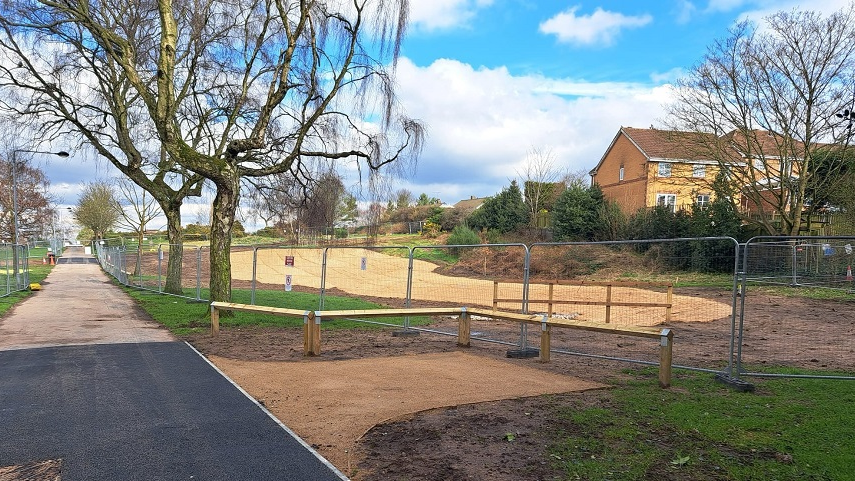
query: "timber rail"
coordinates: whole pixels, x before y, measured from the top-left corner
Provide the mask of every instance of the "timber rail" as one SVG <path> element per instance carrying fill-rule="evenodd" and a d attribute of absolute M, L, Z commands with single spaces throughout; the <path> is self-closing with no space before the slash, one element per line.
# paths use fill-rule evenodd
<path fill-rule="evenodd" d="M 546 282 L 531 282 L 530 285 L 548 285 L 548 299 L 528 299 L 528 304 L 546 304 L 548 317 L 553 317 L 553 305 L 572 305 L 603 306 L 605 310 L 605 322 L 610 323 L 612 319 L 611 307 L 657 307 L 665 309 L 664 322 L 671 322 L 673 302 L 673 283 L 667 282 L 613 281 L 597 281 L 554 280 Z M 614 288 L 633 288 L 650 290 L 654 288 L 664 288 L 664 302 L 628 301 L 615 300 Z M 605 287 L 604 298 L 600 300 L 582 299 L 563 299 L 555 298 L 554 289 L 555 285 L 560 286 L 595 287 Z M 521 298 L 499 298 L 499 287 L 500 281 L 494 279 L 493 300 L 493 309 L 498 309 L 498 303 L 521 303 Z M 517 284 L 516 280 L 508 283 Z"/>
<path fill-rule="evenodd" d="M 414 316 L 458 316 L 458 346 L 470 347 L 471 323 L 472 317 L 476 316 L 494 320 L 508 321 L 539 325 L 541 329 L 540 344 L 540 362 L 550 362 L 551 334 L 553 328 L 565 328 L 646 338 L 660 339 L 659 383 L 661 387 L 669 387 L 671 382 L 673 338 L 673 330 L 644 327 L 608 325 L 594 322 L 554 318 L 544 315 L 531 315 L 493 310 L 461 307 L 455 308 L 422 308 L 312 311 L 223 302 L 211 302 L 211 335 L 216 336 L 219 332 L 219 311 L 238 311 L 290 317 L 302 317 L 304 322 L 304 356 L 318 356 L 321 352 L 321 342 L 320 327 L 322 319 L 368 318 Z"/>

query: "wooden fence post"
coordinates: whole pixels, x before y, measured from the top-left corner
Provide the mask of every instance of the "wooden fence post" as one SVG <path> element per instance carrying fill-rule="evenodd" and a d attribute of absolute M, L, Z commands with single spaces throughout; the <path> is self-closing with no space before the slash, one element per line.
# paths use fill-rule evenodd
<path fill-rule="evenodd" d="M 470 347 L 471 343 L 470 339 L 471 331 L 471 318 L 469 314 L 464 307 L 463 310 L 459 316 L 458 337 L 458 346 L 465 347 Z"/>
<path fill-rule="evenodd" d="M 668 284 L 667 289 L 666 302 L 668 305 L 666 308 L 666 313 L 665 322 L 671 322 L 672 308 L 673 288 L 673 284 Z"/>
<path fill-rule="evenodd" d="M 673 332 L 669 329 L 662 329 L 660 336 L 660 356 L 659 379 L 660 387 L 667 388 L 671 386 L 672 363 Z"/>
<path fill-rule="evenodd" d="M 553 303 L 554 283 L 550 281 L 548 289 L 548 314 L 547 312 L 548 317 L 552 317 L 553 313 Z"/>
<path fill-rule="evenodd" d="M 605 323 L 610 323 L 611 308 L 612 286 L 613 285 L 609 284 L 607 286 L 606 302 L 605 311 Z"/>
<path fill-rule="evenodd" d="M 550 360 L 551 348 L 551 325 L 548 324 L 548 317 L 544 316 L 541 322 L 541 334 L 540 357 L 540 361 L 547 364 Z"/>
<path fill-rule="evenodd" d="M 314 312 L 310 311 L 306 311 L 303 316 L 304 324 L 304 356 L 311 356 L 312 338 L 312 332 L 311 325 L 314 321 Z"/>
<path fill-rule="evenodd" d="M 319 356 L 321 352 L 321 333 L 320 329 L 321 325 L 321 316 L 319 315 L 320 311 L 312 312 L 309 319 L 315 322 L 310 323 L 312 332 L 312 340 L 311 351 L 313 356 Z"/>
<path fill-rule="evenodd" d="M 217 336 L 219 332 L 219 312 L 212 302 L 211 307 L 211 332 L 212 336 Z"/>
<path fill-rule="evenodd" d="M 496 280 L 494 280 L 493 299 L 493 309 L 494 311 L 498 309 L 498 286 L 499 282 Z"/>

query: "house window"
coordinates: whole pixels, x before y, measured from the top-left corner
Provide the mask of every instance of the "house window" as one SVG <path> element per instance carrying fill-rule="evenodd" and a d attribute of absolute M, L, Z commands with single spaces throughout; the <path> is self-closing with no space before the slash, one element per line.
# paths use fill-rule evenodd
<path fill-rule="evenodd" d="M 710 202 L 710 195 L 708 194 L 698 194 L 696 198 L 696 204 L 699 208 L 704 209 L 708 207 Z"/>
<path fill-rule="evenodd" d="M 670 211 L 674 212 L 676 204 L 676 194 L 657 194 L 656 201 L 657 206 L 667 207 Z"/>
<path fill-rule="evenodd" d="M 671 163 L 661 162 L 658 165 L 658 176 L 661 177 L 670 177 L 671 175 Z"/>
<path fill-rule="evenodd" d="M 694 164 L 692 168 L 692 173 L 693 177 L 698 178 L 704 178 L 705 176 L 705 165 L 701 164 Z"/>
<path fill-rule="evenodd" d="M 762 158 L 758 158 L 753 160 L 753 168 L 756 170 L 760 171 L 764 171 L 765 169 L 765 164 Z"/>
<path fill-rule="evenodd" d="M 625 172 L 624 167 L 625 166 L 621 165 L 619 171 L 619 181 L 623 181 Z"/>

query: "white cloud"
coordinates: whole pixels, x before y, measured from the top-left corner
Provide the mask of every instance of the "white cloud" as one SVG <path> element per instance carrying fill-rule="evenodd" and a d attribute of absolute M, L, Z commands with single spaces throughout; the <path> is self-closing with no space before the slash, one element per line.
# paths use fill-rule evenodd
<path fill-rule="evenodd" d="M 681 78 L 686 76 L 688 72 L 685 68 L 681 67 L 676 67 L 664 72 L 654 72 L 650 74 L 650 78 L 652 82 L 657 84 L 666 83 L 672 83 Z"/>
<path fill-rule="evenodd" d="M 598 7 L 591 15 L 577 15 L 578 6 L 574 6 L 541 23 L 539 28 L 542 33 L 556 35 L 560 42 L 584 45 L 610 45 L 623 29 L 641 27 L 651 22 L 653 17 L 648 14 L 633 16 L 629 16 L 616 12 L 606 11 Z"/>
<path fill-rule="evenodd" d="M 491 6 L 494 0 L 415 0 L 410 3 L 409 19 L 412 25 L 418 30 L 432 31 L 459 27 L 466 24 L 476 15 L 478 10 Z"/>
<path fill-rule="evenodd" d="M 815 2 L 807 3 L 802 0 L 759 0 L 752 2 L 739 2 L 739 4 L 748 3 L 747 9 L 740 14 L 738 20 L 750 20 L 754 22 L 760 23 L 767 17 L 781 11 L 789 12 L 794 10 L 811 11 L 815 11 L 827 15 L 849 6 L 850 0 L 825 0 L 822 2 Z"/>
<path fill-rule="evenodd" d="M 534 76 L 512 76 L 506 68 L 478 69 L 455 60 L 438 60 L 426 67 L 417 66 L 407 59 L 402 59 L 398 71 L 399 96 L 409 115 L 423 120 L 428 125 L 429 137 L 415 176 L 404 187 L 417 194 L 424 192 L 450 203 L 475 195 L 484 196 L 496 194 L 521 172 L 526 153 L 533 147 L 551 149 L 562 168 L 572 171 L 589 170 L 595 166 L 621 125 L 647 127 L 663 115 L 662 104 L 668 100 L 668 87 L 625 83 L 599 83 Z"/>
<path fill-rule="evenodd" d="M 675 10 L 676 14 L 675 15 L 677 23 L 682 24 L 688 23 L 697 12 L 697 8 L 695 4 L 688 0 L 678 0 Z"/>
<path fill-rule="evenodd" d="M 705 11 L 710 12 L 728 12 L 736 9 L 741 7 L 745 4 L 750 2 L 746 0 L 710 0 Z M 777 3 L 781 3 L 779 0 Z"/>

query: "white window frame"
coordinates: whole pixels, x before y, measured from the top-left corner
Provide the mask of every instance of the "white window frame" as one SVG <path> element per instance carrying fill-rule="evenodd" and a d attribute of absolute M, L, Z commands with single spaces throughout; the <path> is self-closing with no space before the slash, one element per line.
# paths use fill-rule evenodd
<path fill-rule="evenodd" d="M 697 194 L 696 197 L 696 205 L 702 209 L 706 209 L 709 205 L 711 201 L 711 197 L 710 194 Z"/>
<path fill-rule="evenodd" d="M 676 206 L 676 194 L 658 193 L 656 195 L 656 206 L 662 206 L 670 208 L 671 212 L 675 212 Z"/>
<path fill-rule="evenodd" d="M 672 170 L 670 163 L 664 162 L 658 162 L 658 177 L 664 177 L 662 178 L 671 177 Z"/>
<path fill-rule="evenodd" d="M 693 164 L 692 169 L 692 176 L 695 178 L 703 178 L 705 177 L 706 167 L 704 164 Z"/>
<path fill-rule="evenodd" d="M 619 169 L 619 181 L 623 181 L 624 179 L 625 174 L 625 170 L 623 165 L 621 165 Z"/>

